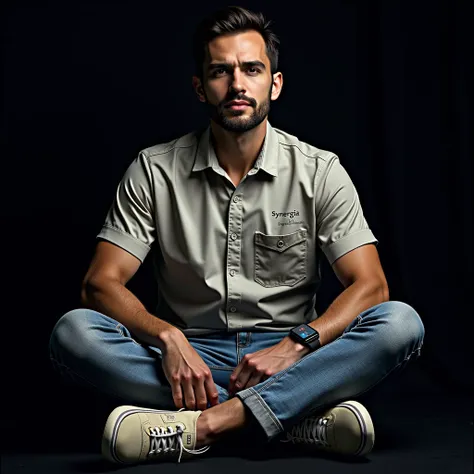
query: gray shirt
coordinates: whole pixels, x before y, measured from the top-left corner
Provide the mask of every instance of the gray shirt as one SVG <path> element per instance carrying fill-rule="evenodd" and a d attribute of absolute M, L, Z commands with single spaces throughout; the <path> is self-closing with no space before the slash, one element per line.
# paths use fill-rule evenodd
<path fill-rule="evenodd" d="M 272 127 L 268 121 L 264 144 L 254 166 L 236 187 L 219 164 L 211 140 L 210 127 L 187 134 L 173 141 L 143 149 L 130 165 L 118 187 L 115 198 L 98 237 L 113 243 L 143 261 L 151 249 L 157 277 L 158 296 L 156 315 L 181 329 L 187 336 L 223 331 L 286 331 L 298 324 L 311 322 L 318 316 L 315 309 L 316 295 L 320 280 L 320 264 L 324 254 L 330 264 L 349 251 L 366 244 L 377 242 L 364 217 L 356 189 L 336 155 L 303 142 L 296 137 Z"/>

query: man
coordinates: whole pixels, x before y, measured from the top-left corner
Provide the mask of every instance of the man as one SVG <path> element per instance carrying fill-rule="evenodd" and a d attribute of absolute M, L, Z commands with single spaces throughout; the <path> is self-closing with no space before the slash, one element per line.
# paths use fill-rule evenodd
<path fill-rule="evenodd" d="M 104 429 L 102 451 L 111 462 L 130 463 L 201 454 L 224 435 L 249 428 L 267 440 L 290 441 L 341 454 L 367 455 L 374 445 L 374 429 L 369 412 L 355 399 L 420 352 L 425 331 L 417 313 L 405 303 L 389 301 L 389 292 L 376 247 L 377 242 L 364 217 L 357 192 L 337 156 L 317 148 L 269 125 L 270 101 L 279 98 L 284 80 L 278 69 L 278 40 L 261 15 L 238 7 L 228 7 L 200 23 L 195 36 L 196 74 L 192 80 L 198 98 L 209 109 L 210 127 L 143 150 L 125 173 L 105 222 L 81 292 L 84 308 L 69 312 L 58 321 L 51 338 L 51 357 L 55 367 L 76 381 L 116 397 L 125 403 L 111 412 Z M 152 248 L 160 298 L 155 314 L 151 314 L 125 286 Z M 321 317 L 315 311 L 316 292 L 320 281 L 319 266 L 323 253 L 345 288 Z"/>

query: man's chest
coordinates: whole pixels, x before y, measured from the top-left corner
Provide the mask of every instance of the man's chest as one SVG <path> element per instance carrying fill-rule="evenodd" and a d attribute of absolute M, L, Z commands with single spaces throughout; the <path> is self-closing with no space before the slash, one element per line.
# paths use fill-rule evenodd
<path fill-rule="evenodd" d="M 231 275 L 242 275 L 259 282 L 264 286 L 294 283 L 312 270 L 315 253 L 317 228 L 313 190 L 311 186 L 296 180 L 286 179 L 245 179 L 236 187 L 225 182 L 225 178 L 211 175 L 211 179 L 192 179 L 179 189 L 162 189 L 157 196 L 157 206 L 156 219 L 160 245 L 165 265 L 174 266 L 178 261 L 206 277 L 225 271 Z"/>

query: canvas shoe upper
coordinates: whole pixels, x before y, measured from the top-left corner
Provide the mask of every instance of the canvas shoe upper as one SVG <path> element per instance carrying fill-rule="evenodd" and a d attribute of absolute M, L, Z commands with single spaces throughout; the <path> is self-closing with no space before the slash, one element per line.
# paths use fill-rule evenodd
<path fill-rule="evenodd" d="M 326 451 L 344 455 L 361 456 L 367 455 L 372 450 L 374 443 L 374 427 L 369 413 L 363 405 L 355 401 L 345 401 L 331 408 L 316 416 L 308 416 L 294 426 L 287 434 L 287 438 L 280 442 L 289 442 L 309 446 Z"/>
<path fill-rule="evenodd" d="M 178 411 L 167 411 L 124 405 L 113 410 L 109 416 L 105 425 L 102 440 L 102 455 L 113 463 L 131 464 L 154 461 L 161 459 L 177 459 L 179 463 L 182 457 L 186 458 L 206 452 L 209 448 L 208 446 L 196 450 L 196 422 L 202 411 L 191 411 L 182 409 Z"/>

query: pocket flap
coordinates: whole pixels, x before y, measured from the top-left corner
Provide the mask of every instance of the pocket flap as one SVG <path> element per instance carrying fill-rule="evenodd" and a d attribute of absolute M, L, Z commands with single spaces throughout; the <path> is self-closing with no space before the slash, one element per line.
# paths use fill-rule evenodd
<path fill-rule="evenodd" d="M 305 229 L 301 229 L 293 233 L 284 235 L 268 235 L 257 231 L 254 238 L 255 244 L 281 253 L 293 246 L 306 240 L 306 236 L 307 232 Z"/>

